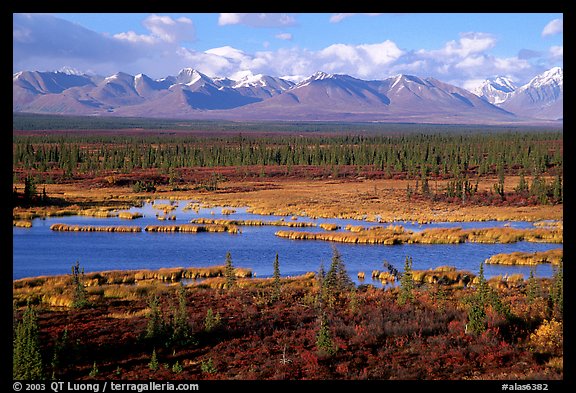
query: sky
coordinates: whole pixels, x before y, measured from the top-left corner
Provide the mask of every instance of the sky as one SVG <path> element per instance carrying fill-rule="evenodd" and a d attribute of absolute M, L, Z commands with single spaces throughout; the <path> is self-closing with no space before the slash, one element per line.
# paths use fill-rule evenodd
<path fill-rule="evenodd" d="M 190 13 L 186 14 L 104 13 L 63 13 L 59 14 L 13 14 L 13 73 L 24 70 L 47 71 L 71 69 L 84 73 L 108 76 L 121 71 L 133 75 L 143 73 L 154 79 L 175 75 L 183 68 L 193 68 L 211 77 L 227 77 L 236 80 L 251 73 L 281 77 L 297 82 L 319 71 L 336 74 L 345 74 L 365 80 L 380 80 L 400 74 L 433 77 L 460 87 L 471 88 L 486 79 L 504 75 L 520 86 L 538 74 L 557 66 L 563 67 L 563 13 L 341 13 Z"/>

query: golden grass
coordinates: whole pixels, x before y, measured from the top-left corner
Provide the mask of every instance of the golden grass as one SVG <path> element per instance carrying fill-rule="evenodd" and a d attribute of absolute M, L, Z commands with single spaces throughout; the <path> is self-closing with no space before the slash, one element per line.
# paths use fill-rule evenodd
<path fill-rule="evenodd" d="M 281 281 L 283 285 L 297 285 L 305 287 L 309 287 L 314 285 L 316 281 L 316 274 L 313 272 L 309 272 L 302 275 L 286 277 L 282 277 Z M 240 278 L 235 284 L 240 288 L 244 288 L 253 287 L 260 288 L 273 286 L 274 278 Z M 226 286 L 226 279 L 223 277 L 212 277 L 197 282 L 191 285 L 194 287 L 201 287 L 217 289 L 224 289 Z"/>
<path fill-rule="evenodd" d="M 157 219 L 162 221 L 167 220 L 172 220 L 172 221 L 176 220 L 176 216 L 174 215 L 164 214 L 166 215 L 156 215 L 156 217 Z"/>
<path fill-rule="evenodd" d="M 412 270 L 412 277 L 415 282 L 433 284 L 440 284 L 452 287 L 463 287 L 473 282 L 476 277 L 476 275 L 468 271 L 458 270 L 454 267 L 441 266 L 435 269 L 423 270 Z"/>
<path fill-rule="evenodd" d="M 387 228 L 375 227 L 361 230 L 351 233 L 318 233 L 295 231 L 276 231 L 276 236 L 293 240 L 318 240 L 347 243 L 368 244 L 378 244 L 391 245 L 408 243 L 409 244 L 455 244 L 467 242 L 488 243 L 509 243 L 521 241 L 559 243 L 563 243 L 563 231 L 556 229 L 537 228 L 533 229 L 497 228 L 469 229 L 465 230 L 461 228 L 433 228 L 418 232 L 409 231 L 400 226 L 388 226 Z"/>
<path fill-rule="evenodd" d="M 138 226 L 102 226 L 80 225 L 70 225 L 59 223 L 55 223 L 50 226 L 51 231 L 61 231 L 84 232 L 141 232 L 142 228 Z"/>
<path fill-rule="evenodd" d="M 327 231 L 332 231 L 340 229 L 340 226 L 336 224 L 330 223 L 323 223 L 319 225 L 321 228 Z"/>
<path fill-rule="evenodd" d="M 248 226 L 275 226 L 298 227 L 316 227 L 316 224 L 312 222 L 305 222 L 303 221 L 299 222 L 278 220 L 274 221 L 252 220 L 239 220 L 217 219 L 201 218 L 192 219 L 190 222 L 196 224 L 208 224 L 225 225 Z"/>
<path fill-rule="evenodd" d="M 409 221 L 422 223 L 431 222 L 485 221 L 489 220 L 510 221 L 514 220 L 527 221 L 555 220 L 561 223 L 563 219 L 563 205 L 515 206 L 464 206 L 451 203 L 415 199 L 409 200 L 406 195 L 407 184 L 414 185 L 414 180 L 373 179 L 339 180 L 296 179 L 266 179 L 265 184 L 258 180 L 223 181 L 217 191 L 173 191 L 170 186 L 158 186 L 158 191 L 164 193 L 166 200 L 195 200 L 189 204 L 189 208 L 225 206 L 249 206 L 248 211 L 259 214 L 302 217 L 347 218 L 377 222 Z M 93 188 L 74 183 L 70 184 L 46 184 L 48 196 L 64 197 L 69 203 L 76 203 L 113 206 L 124 210 L 127 202 L 132 205 L 141 202 L 141 193 L 135 193 L 129 188 L 111 185 L 103 188 Z M 55 207 L 23 208 L 13 208 L 13 219 L 29 219 L 46 216 L 49 211 L 61 210 Z M 486 177 L 480 180 L 479 191 L 490 191 L 498 179 Z M 511 189 L 518 184 L 518 177 L 506 176 L 506 187 Z M 448 180 L 439 180 L 433 187 L 445 188 Z M 66 208 L 70 213 L 77 214 L 80 208 L 76 205 Z M 166 204 L 162 208 L 173 209 L 174 205 Z M 243 189 L 250 191 L 237 191 Z"/>
<path fill-rule="evenodd" d="M 503 253 L 494 255 L 487 259 L 486 259 L 485 263 L 490 264 L 519 265 L 535 265 L 543 263 L 550 263 L 553 265 L 560 265 L 563 259 L 563 248 L 559 248 L 546 251 L 536 252 L 523 252 Z"/>
<path fill-rule="evenodd" d="M 32 226 L 32 221 L 30 220 L 13 220 L 13 226 L 16 227 L 27 228 L 31 228 Z"/>
<path fill-rule="evenodd" d="M 85 216 L 100 217 L 104 217 L 102 218 L 110 217 L 114 217 L 118 215 L 118 213 L 112 211 L 107 209 L 84 209 L 86 210 L 81 210 L 76 213 L 79 215 Z"/>
<path fill-rule="evenodd" d="M 152 270 L 119 270 L 87 273 L 84 277 L 84 283 L 91 301 L 96 301 L 100 299 L 113 299 L 134 300 L 147 298 L 150 293 L 158 294 L 167 291 L 169 287 L 185 279 L 200 279 L 204 280 L 214 278 L 225 282 L 225 265 L 209 266 L 210 267 L 167 268 Z M 57 276 L 45 276 L 19 279 L 13 281 L 13 302 L 18 307 L 24 307 L 29 301 L 33 304 L 44 304 L 51 307 L 71 307 L 73 302 L 71 282 L 71 275 L 59 275 Z M 235 268 L 235 274 L 243 286 L 248 286 L 253 278 L 252 270 L 247 268 Z"/>
<path fill-rule="evenodd" d="M 142 218 L 143 216 L 144 215 L 138 212 L 120 212 L 119 214 L 118 212 L 118 217 L 122 219 L 133 219 Z"/>
<path fill-rule="evenodd" d="M 154 209 L 161 210 L 166 214 L 175 209 L 176 209 L 177 205 L 173 204 L 153 204 L 152 206 Z"/>
<path fill-rule="evenodd" d="M 411 221 L 420 223 L 446 221 L 454 222 L 463 221 L 511 220 L 536 221 L 545 219 L 562 220 L 563 214 L 563 205 L 518 206 L 464 206 L 446 202 L 437 202 L 430 200 L 408 199 L 406 195 L 407 184 L 414 186 L 414 180 L 366 179 L 353 181 L 349 180 L 329 180 L 285 179 L 279 180 L 267 179 L 266 187 L 262 187 L 262 182 L 248 180 L 233 182 L 223 182 L 217 192 L 187 192 L 179 194 L 183 197 L 200 200 L 204 203 L 216 206 L 249 206 L 249 211 L 258 214 L 272 214 L 286 216 L 301 216 L 331 218 L 348 218 L 382 222 Z M 478 191 L 490 191 L 498 178 L 481 178 Z M 513 188 L 519 182 L 516 176 L 506 176 L 506 184 Z M 442 180 L 437 182 L 440 189 L 446 188 L 447 180 Z M 248 192 L 237 191 L 239 187 L 252 190 Z M 235 192 L 226 192 L 227 188 Z"/>
<path fill-rule="evenodd" d="M 200 207 L 201 207 L 199 203 L 195 202 L 189 202 L 184 206 L 182 210 L 184 211 L 188 210 L 192 210 L 196 212 L 197 213 L 199 213 Z"/>
<path fill-rule="evenodd" d="M 231 233 L 235 234 L 240 233 L 240 229 L 234 225 L 225 225 L 215 224 L 197 225 L 184 224 L 180 225 L 166 225 L 162 226 L 156 225 L 148 225 L 145 227 L 145 231 L 152 232 L 177 232 L 190 233 L 213 232 L 224 232 Z"/>

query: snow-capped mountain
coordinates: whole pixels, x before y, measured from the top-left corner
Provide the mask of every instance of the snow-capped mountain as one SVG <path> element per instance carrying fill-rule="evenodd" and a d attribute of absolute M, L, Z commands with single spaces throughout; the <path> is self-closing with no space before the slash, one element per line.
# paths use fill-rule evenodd
<path fill-rule="evenodd" d="M 282 93 L 292 87 L 294 83 L 280 78 L 259 74 L 254 75 L 250 71 L 241 78 L 233 83 L 231 87 L 239 91 L 243 95 L 265 99 L 269 98 Z"/>
<path fill-rule="evenodd" d="M 473 93 L 491 103 L 497 105 L 501 104 L 509 98 L 510 94 L 516 90 L 515 84 L 509 79 L 505 77 L 496 77 L 498 78 L 485 80 L 482 84 L 471 91 Z"/>
<path fill-rule="evenodd" d="M 560 67 L 555 67 L 536 76 L 525 85 L 518 87 L 510 80 L 504 77 L 500 77 L 490 80 L 483 81 L 482 85 L 470 91 L 483 99 L 519 116 L 550 120 L 563 119 L 563 69 Z"/>
<path fill-rule="evenodd" d="M 562 69 L 553 69 L 535 78 L 528 84 L 517 89 L 509 79 L 500 78 L 487 82 L 474 94 L 468 91 L 432 78 L 423 78 L 412 75 L 399 75 L 381 80 L 364 80 L 341 74 L 332 74 L 320 71 L 297 83 L 273 76 L 254 74 L 248 70 L 235 74 L 230 78 L 210 77 L 193 68 L 184 68 L 175 76 L 153 79 L 144 74 L 130 75 L 121 71 L 109 77 L 81 75 L 76 72 L 48 72 L 24 71 L 13 74 L 13 112 L 54 113 L 90 115 L 245 120 L 319 120 L 451 123 L 511 123 L 529 120 L 536 112 L 539 119 L 562 119 Z M 536 105 L 540 105 L 538 111 L 530 110 Z"/>
<path fill-rule="evenodd" d="M 422 122 L 481 122 L 487 119 L 494 121 L 514 121 L 514 115 L 487 102 L 467 91 L 431 78 L 422 79 L 412 75 L 400 75 L 380 81 L 367 81 L 344 75 L 318 72 L 281 94 L 264 101 L 233 109 L 232 112 L 239 117 L 249 119 L 263 119 L 284 120 L 295 119 L 316 120 L 399 121 Z"/>
<path fill-rule="evenodd" d="M 535 77 L 525 85 L 521 86 L 512 93 L 509 98 L 500 105 L 502 108 L 515 113 L 521 116 L 529 116 L 534 118 L 554 120 L 563 119 L 563 69 L 559 67 L 555 67 Z"/>

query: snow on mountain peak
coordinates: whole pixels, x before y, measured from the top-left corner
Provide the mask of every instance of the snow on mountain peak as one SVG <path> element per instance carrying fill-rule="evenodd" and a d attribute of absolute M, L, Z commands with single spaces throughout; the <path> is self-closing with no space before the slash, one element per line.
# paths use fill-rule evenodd
<path fill-rule="evenodd" d="M 255 75 L 251 73 L 246 75 L 239 80 L 233 86 L 233 88 L 247 87 L 254 86 L 259 86 L 263 87 L 267 86 L 266 77 L 262 74 L 257 74 Z"/>
<path fill-rule="evenodd" d="M 532 87 L 537 88 L 547 85 L 551 85 L 562 86 L 563 84 L 563 69 L 560 67 L 554 67 L 533 78 L 528 84 L 528 85 Z"/>
<path fill-rule="evenodd" d="M 494 78 L 485 80 L 478 86 L 470 90 L 470 92 L 483 99 L 495 105 L 499 105 L 508 99 L 509 97 L 517 88 L 513 81 L 509 78 L 504 76 L 499 76 Z"/>
<path fill-rule="evenodd" d="M 63 73 L 69 75 L 81 76 L 85 74 L 79 70 L 69 66 L 63 66 L 63 67 L 56 71 L 56 72 Z"/>
<path fill-rule="evenodd" d="M 120 80 L 126 82 L 131 82 L 132 76 L 126 73 L 122 72 L 119 72 L 111 76 L 105 78 L 104 81 L 106 81 L 106 83 L 112 82 L 118 80 Z"/>
<path fill-rule="evenodd" d="M 307 85 L 314 81 L 316 81 L 334 78 L 335 75 L 333 74 L 326 73 L 322 71 L 318 71 L 314 73 L 314 74 L 298 83 L 295 87 L 302 87 Z"/>
<path fill-rule="evenodd" d="M 190 86 L 194 84 L 200 80 L 204 78 L 204 74 L 201 73 L 195 69 L 191 68 L 183 68 L 178 74 L 176 78 L 177 82 L 183 84 Z"/>
<path fill-rule="evenodd" d="M 321 80 L 333 78 L 335 76 L 332 74 L 326 73 L 322 71 L 318 71 L 312 75 L 311 78 L 313 80 Z"/>

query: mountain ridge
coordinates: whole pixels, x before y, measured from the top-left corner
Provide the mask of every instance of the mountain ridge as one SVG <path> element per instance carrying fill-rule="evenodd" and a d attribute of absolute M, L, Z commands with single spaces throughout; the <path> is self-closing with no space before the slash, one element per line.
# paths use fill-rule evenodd
<path fill-rule="evenodd" d="M 153 79 L 142 73 L 133 76 L 122 71 L 108 77 L 81 75 L 76 72 L 53 72 L 23 71 L 13 74 L 13 112 L 142 117 L 238 120 L 306 120 L 447 123 L 522 123 L 538 120 L 563 119 L 557 113 L 559 104 L 548 104 L 552 98 L 563 103 L 562 70 L 558 67 L 535 77 L 526 87 L 515 88 L 511 81 L 501 78 L 484 89 L 472 92 L 436 79 L 403 74 L 380 80 L 363 80 L 344 74 L 332 74 L 319 71 L 297 83 L 282 78 L 245 71 L 236 79 L 210 77 L 193 68 L 184 68 L 175 76 Z M 495 103 L 487 99 L 490 89 L 505 93 L 507 98 Z M 544 119 L 531 116 L 535 112 L 523 109 L 540 104 Z M 519 97 L 511 100 L 512 95 Z"/>
<path fill-rule="evenodd" d="M 563 119 L 563 69 L 560 67 L 554 67 L 534 77 L 527 83 L 519 87 L 515 86 L 512 81 L 505 77 L 498 77 L 486 80 L 479 86 L 471 91 L 486 101 L 514 113 L 520 116 L 525 116 L 547 120 L 559 120 Z"/>

